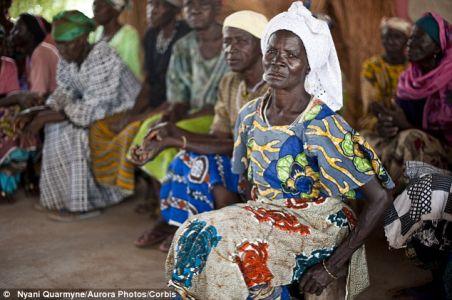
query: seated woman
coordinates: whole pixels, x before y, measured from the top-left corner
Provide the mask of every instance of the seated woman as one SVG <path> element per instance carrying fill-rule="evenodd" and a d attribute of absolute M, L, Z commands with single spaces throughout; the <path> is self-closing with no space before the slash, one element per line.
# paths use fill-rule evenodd
<path fill-rule="evenodd" d="M 375 153 L 365 140 L 334 112 L 342 107 L 342 88 L 340 67 L 331 34 L 326 23 L 313 17 L 301 1 L 292 4 L 288 12 L 276 16 L 269 23 L 261 41 L 265 80 L 271 89 L 266 95 L 250 102 L 241 109 L 235 127 L 235 142 L 232 165 L 234 173 L 247 177 L 252 186 L 252 198 L 248 202 L 193 216 L 178 229 L 166 261 L 167 279 L 180 295 L 200 299 L 289 299 L 287 286 L 298 281 L 301 292 L 318 295 L 334 281 L 345 276 L 348 265 L 347 296 L 353 298 L 368 285 L 367 267 L 362 246 L 367 237 L 376 226 L 382 214 L 391 201 L 390 193 L 384 189 L 394 185 Z M 343 201 L 342 197 L 352 197 L 358 188 L 368 201 L 359 221 Z M 339 299 L 345 296 L 345 289 L 335 294 L 328 299 Z"/>
<path fill-rule="evenodd" d="M 162 242 L 159 250 L 168 251 L 175 231 L 186 219 L 194 214 L 221 208 L 239 201 L 237 194 L 239 186 L 238 176 L 231 173 L 230 155 L 233 148 L 233 128 L 240 108 L 249 101 L 263 95 L 269 89 L 263 80 L 262 57 L 260 50 L 260 39 L 267 22 L 266 16 L 250 11 L 239 11 L 227 17 L 223 24 L 223 47 L 226 60 L 232 72 L 225 75 L 220 83 L 217 103 L 215 107 L 215 115 L 210 134 L 196 134 L 185 131 L 170 123 L 157 131 L 159 139 L 146 140 L 145 146 L 153 152 L 145 156 L 144 160 L 152 159 L 160 151 L 169 147 L 175 147 L 183 149 L 171 163 L 160 192 L 161 212 L 162 217 L 153 228 L 142 234 L 134 244 L 140 247 L 149 246 Z"/>
<path fill-rule="evenodd" d="M 12 45 L 16 49 L 20 49 L 20 54 L 26 57 L 28 62 L 26 66 L 27 92 L 13 93 L 0 101 L 0 106 L 5 116 L 8 116 L 8 121 L 3 118 L 3 125 L 0 129 L 0 135 L 9 141 L 0 149 L 0 175 L 1 181 L 0 188 L 3 196 L 11 199 L 21 180 L 22 174 L 27 174 L 25 187 L 27 191 L 36 191 L 37 185 L 37 176 L 32 172 L 26 172 L 27 165 L 33 170 L 32 161 L 39 144 L 38 136 L 20 137 L 20 133 L 23 128 L 21 124 L 13 122 L 21 111 L 33 105 L 43 104 L 45 97 L 51 93 L 56 88 L 56 69 L 59 58 L 58 52 L 54 45 L 46 40 L 46 29 L 39 18 L 28 14 L 21 14 L 10 35 Z M 17 73 L 14 78 L 18 78 Z"/>
<path fill-rule="evenodd" d="M 46 101 L 47 109 L 38 113 L 27 127 L 25 134 L 34 134 L 44 127 L 45 137 L 43 151 L 40 187 L 41 191 L 40 204 L 50 210 L 55 210 L 48 216 L 54 220 L 67 221 L 93 216 L 99 213 L 98 209 L 117 203 L 123 198 L 121 191 L 115 188 L 103 187 L 96 183 L 91 172 L 88 133 L 89 126 L 94 122 L 107 116 L 131 108 L 140 89 L 140 83 L 114 50 L 104 42 L 100 42 L 93 46 L 88 43 L 88 35 L 94 28 L 94 22 L 79 11 L 65 11 L 55 17 L 52 34 L 63 59 L 59 62 L 57 79 L 58 87 Z"/>
<path fill-rule="evenodd" d="M 168 121 L 177 122 L 177 126 L 185 130 L 198 133 L 208 133 L 213 120 L 213 111 L 217 98 L 218 89 L 220 80 L 227 71 L 227 67 L 222 50 L 222 26 L 215 21 L 220 11 L 220 0 L 191 0 L 184 1 L 183 14 L 192 31 L 176 42 L 172 50 L 172 54 L 166 77 L 167 97 L 168 104 L 164 104 L 143 122 L 132 144 L 128 157 L 133 163 L 132 152 L 139 149 L 150 128 L 160 121 Z M 141 166 L 143 171 L 161 183 L 164 178 L 169 165 L 177 153 L 177 149 L 173 148 L 165 150 L 151 161 Z"/>
<path fill-rule="evenodd" d="M 91 34 L 89 39 L 91 43 L 96 43 L 102 40 L 108 43 L 112 48 L 116 50 L 118 54 L 138 79 L 142 80 L 141 55 L 141 46 L 139 34 L 133 26 L 129 25 L 123 25 L 119 23 L 119 17 L 122 12 L 129 4 L 129 0 L 94 0 L 93 5 L 94 19 L 98 26 L 95 32 Z"/>
<path fill-rule="evenodd" d="M 413 161 L 405 163 L 405 174 L 409 181 L 407 188 L 398 196 L 385 215 L 385 231 L 390 247 L 398 249 L 405 248 L 406 255 L 419 266 L 432 272 L 432 282 L 418 287 L 405 289 L 397 292 L 398 296 L 408 296 L 415 299 L 452 299 L 452 172 L 436 168 L 425 163 Z"/>
<path fill-rule="evenodd" d="M 377 120 L 376 116 L 371 112 L 371 107 L 375 102 L 389 109 L 393 107 L 392 101 L 395 96 L 398 80 L 401 74 L 407 68 L 407 61 L 405 52 L 406 44 L 411 33 L 412 24 L 400 18 L 392 17 L 394 18 L 383 18 L 380 25 L 381 35 L 381 41 L 384 49 L 384 53 L 380 55 L 374 56 L 364 61 L 362 68 L 361 78 L 362 115 L 359 121 L 360 130 L 364 129 L 374 131 Z M 365 136 L 368 135 L 362 131 L 361 133 Z"/>
<path fill-rule="evenodd" d="M 1 107 L 2 99 L 0 99 L 0 182 L 0 202 L 3 202 L 4 200 L 11 201 L 11 195 L 17 187 L 19 173 L 12 176 L 12 173 L 17 173 L 12 170 L 11 162 L 15 155 L 10 155 L 10 152 L 14 152 L 17 146 L 16 136 L 17 136 L 12 125 L 14 122 L 15 114 L 15 110 L 4 107 Z M 0 98 L 8 95 L 9 93 L 18 91 L 20 89 L 18 79 L 17 67 L 14 60 L 2 55 L 7 52 L 5 40 L 6 34 L 4 29 L 0 24 Z"/>
<path fill-rule="evenodd" d="M 377 131 L 370 138 L 371 142 L 381 156 L 382 161 L 388 169 L 391 176 L 398 179 L 402 178 L 404 162 L 412 160 L 424 162 L 445 169 L 449 168 L 447 159 L 451 159 L 452 133 L 452 107 L 450 103 L 452 92 L 451 70 L 452 64 L 452 49 L 450 37 L 450 26 L 442 17 L 435 13 L 428 13 L 415 23 L 414 29 L 408 42 L 408 57 L 411 63 L 407 70 L 400 77 L 397 90 L 396 101 L 397 105 L 390 109 L 380 106 L 375 108 L 378 120 Z"/>
<path fill-rule="evenodd" d="M 176 21 L 177 15 L 180 11 L 180 1 L 168 0 L 153 0 L 148 3 L 151 12 L 149 21 L 151 26 L 144 38 L 145 58 L 145 68 L 146 78 L 143 84 L 142 89 L 133 108 L 123 113 L 112 116 L 94 123 L 90 130 L 90 144 L 93 172 L 98 183 L 103 185 L 114 186 L 122 189 L 125 195 L 131 195 L 135 189 L 135 165 L 127 160 L 126 156 L 133 140 L 139 129 L 142 122 L 155 110 L 166 101 L 166 75 L 174 43 L 190 31 L 189 27 L 183 22 Z"/>

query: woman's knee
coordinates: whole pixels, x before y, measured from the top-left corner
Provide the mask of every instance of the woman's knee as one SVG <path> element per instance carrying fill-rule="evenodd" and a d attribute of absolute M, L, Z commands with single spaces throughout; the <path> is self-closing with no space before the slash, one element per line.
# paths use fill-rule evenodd
<path fill-rule="evenodd" d="M 219 185 L 217 185 L 213 187 L 213 192 L 215 205 L 215 209 L 220 209 L 227 206 L 240 202 L 240 199 L 238 195 L 228 190 L 223 186 Z"/>

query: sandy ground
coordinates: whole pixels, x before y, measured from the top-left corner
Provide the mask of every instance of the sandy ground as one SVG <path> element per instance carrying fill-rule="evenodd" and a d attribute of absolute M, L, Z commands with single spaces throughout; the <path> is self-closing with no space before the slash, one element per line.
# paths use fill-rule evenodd
<path fill-rule="evenodd" d="M 152 225 L 152 219 L 147 215 L 134 213 L 134 209 L 140 200 L 133 199 L 111 208 L 98 217 L 74 223 L 59 223 L 49 220 L 44 212 L 35 211 L 32 204 L 38 199 L 28 198 L 19 193 L 17 202 L 11 205 L 0 205 L 0 289 L 7 288 L 70 288 L 96 289 L 117 288 L 123 289 L 158 288 L 165 288 L 163 268 L 166 255 L 157 249 L 137 249 L 133 244 L 134 239 L 145 229 Z M 390 294 L 394 289 L 426 283 L 430 277 L 428 273 L 413 266 L 404 258 L 403 251 L 389 251 L 381 230 L 374 233 L 367 245 L 371 279 L 371 287 L 362 294 L 358 299 L 391 299 Z"/>

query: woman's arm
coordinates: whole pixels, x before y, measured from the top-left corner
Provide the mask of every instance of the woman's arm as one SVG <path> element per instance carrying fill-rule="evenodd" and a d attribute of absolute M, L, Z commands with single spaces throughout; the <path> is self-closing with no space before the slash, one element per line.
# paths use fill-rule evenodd
<path fill-rule="evenodd" d="M 382 187 L 378 180 L 375 177 L 362 187 L 363 192 L 366 200 L 364 210 L 360 216 L 357 226 L 353 229 L 349 235 L 328 260 L 323 263 L 318 264 L 307 271 L 300 281 L 300 290 L 306 292 L 319 295 L 327 285 L 335 279 L 329 273 L 336 277 L 341 277 L 346 275 L 346 267 L 353 254 L 358 248 L 362 246 L 371 233 L 377 226 L 383 214 L 392 202 L 392 197 L 390 193 Z"/>

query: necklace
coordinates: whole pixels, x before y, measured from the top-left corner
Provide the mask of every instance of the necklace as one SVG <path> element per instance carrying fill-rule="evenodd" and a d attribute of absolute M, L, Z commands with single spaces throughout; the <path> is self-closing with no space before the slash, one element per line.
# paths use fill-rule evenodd
<path fill-rule="evenodd" d="M 163 34 L 163 30 L 160 30 L 157 36 L 156 46 L 156 50 L 158 54 L 164 54 L 167 50 L 169 46 L 175 35 L 176 31 L 175 28 L 171 33 L 171 35 L 167 38 L 165 38 Z"/>

